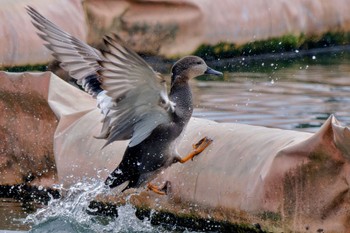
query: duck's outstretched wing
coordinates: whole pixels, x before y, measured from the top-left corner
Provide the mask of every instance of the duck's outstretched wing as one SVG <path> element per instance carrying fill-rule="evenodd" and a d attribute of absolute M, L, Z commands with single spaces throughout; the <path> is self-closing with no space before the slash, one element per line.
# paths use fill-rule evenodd
<path fill-rule="evenodd" d="M 129 147 L 135 146 L 147 138 L 158 125 L 170 122 L 172 114 L 174 110 L 175 104 L 169 100 L 167 93 L 165 80 L 148 65 L 141 57 L 128 47 L 114 34 L 114 38 L 106 37 L 104 41 L 109 51 L 102 51 L 102 59 L 99 63 L 102 67 L 98 72 L 101 78 L 102 87 L 115 105 L 109 107 L 110 112 L 105 116 L 103 130 L 100 137 L 108 139 L 106 145 L 116 140 L 126 139 L 131 138 Z"/>
<path fill-rule="evenodd" d="M 129 146 L 131 147 L 137 145 L 150 135 L 153 130 L 159 125 L 170 121 L 171 115 L 174 110 L 175 104 L 168 99 L 165 83 L 164 79 L 158 74 L 138 55 L 124 44 L 117 36 L 112 37 L 106 37 L 104 40 L 108 50 L 102 53 L 83 42 L 63 31 L 31 7 L 27 7 L 28 13 L 33 20 L 33 25 L 40 31 L 39 36 L 49 44 L 44 45 L 53 52 L 53 56 L 61 62 L 61 66 L 65 70 L 82 85 L 85 90 L 97 98 L 98 105 L 104 115 L 102 131 L 98 138 L 108 139 L 106 145 L 116 140 L 120 140 L 131 139 Z"/>
<path fill-rule="evenodd" d="M 43 16 L 32 7 L 28 6 L 27 11 L 31 18 L 34 26 L 40 31 L 38 34 L 40 38 L 47 42 L 46 47 L 53 52 L 53 56 L 59 61 L 61 62 L 61 67 L 68 72 L 70 76 L 76 79 L 78 84 L 82 86 L 87 92 L 95 97 L 101 91 L 100 86 L 100 82 L 96 72 L 101 68 L 97 61 L 101 59 L 101 53 L 87 44 L 63 31 L 50 21 Z"/>

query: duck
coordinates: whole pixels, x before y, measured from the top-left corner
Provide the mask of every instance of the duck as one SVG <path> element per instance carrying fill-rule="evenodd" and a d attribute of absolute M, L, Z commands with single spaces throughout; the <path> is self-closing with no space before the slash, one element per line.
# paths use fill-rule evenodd
<path fill-rule="evenodd" d="M 118 35 L 114 34 L 103 38 L 106 49 L 98 50 L 66 32 L 62 30 L 32 7 L 28 6 L 26 11 L 32 19 L 32 23 L 38 31 L 38 36 L 46 42 L 45 46 L 51 51 L 54 58 L 60 62 L 60 66 L 88 93 L 97 100 L 97 106 L 100 110 L 102 115 L 102 122 L 101 133 L 96 138 L 106 140 L 104 147 L 115 141 L 122 140 L 130 140 L 121 161 L 105 180 L 105 185 L 110 188 L 121 187 L 121 192 L 131 188 L 147 187 L 151 191 L 162 195 L 166 194 L 166 187 L 158 187 L 151 182 L 160 172 L 175 163 L 185 163 L 201 153 L 214 141 L 208 137 L 204 137 L 192 146 L 191 151 L 182 158 L 177 151 L 177 146 L 193 112 L 193 99 L 189 81 L 194 78 L 205 74 L 219 76 L 224 74 L 209 67 L 203 59 L 197 56 L 188 55 L 175 62 L 171 69 L 170 91 L 167 93 L 166 79 L 152 68 L 146 61 L 128 46 Z"/>

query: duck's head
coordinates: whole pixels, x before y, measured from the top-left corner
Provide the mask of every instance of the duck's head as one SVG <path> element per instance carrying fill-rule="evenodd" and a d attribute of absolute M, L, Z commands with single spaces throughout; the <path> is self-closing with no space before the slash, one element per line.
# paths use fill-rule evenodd
<path fill-rule="evenodd" d="M 187 56 L 182 58 L 175 63 L 172 68 L 172 78 L 171 82 L 172 84 L 180 82 L 187 82 L 188 80 L 204 74 L 218 75 L 222 75 L 222 73 L 211 68 L 207 66 L 207 65 L 203 59 L 199 57 L 195 56 Z"/>

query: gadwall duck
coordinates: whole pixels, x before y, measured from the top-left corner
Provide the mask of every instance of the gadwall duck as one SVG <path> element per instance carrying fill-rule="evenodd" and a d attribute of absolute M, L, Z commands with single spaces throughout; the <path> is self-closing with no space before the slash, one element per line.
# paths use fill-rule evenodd
<path fill-rule="evenodd" d="M 192 94 L 188 81 L 193 78 L 205 74 L 222 75 L 222 73 L 209 68 L 201 57 L 194 56 L 186 56 L 175 63 L 172 68 L 171 85 L 170 93 L 167 95 L 166 83 L 163 77 L 157 73 L 136 53 L 122 42 L 119 36 L 105 37 L 104 41 L 107 51 L 98 51 L 85 43 L 63 31 L 31 7 L 26 9 L 33 20 L 33 25 L 40 31 L 38 35 L 46 42 L 45 46 L 53 52 L 53 56 L 61 62 L 61 67 L 68 72 L 71 77 L 75 78 L 80 85 L 97 100 L 98 105 L 104 117 L 101 133 L 97 138 L 108 140 L 105 146 L 117 140 L 131 139 L 119 165 L 108 177 L 105 182 L 111 188 L 121 186 L 122 191 L 129 188 L 135 188 L 145 185 L 154 192 L 165 195 L 164 189 L 151 184 L 150 181 L 163 169 L 177 162 L 184 163 L 200 153 L 213 141 L 206 136 L 193 146 L 193 150 L 183 158 L 178 155 L 176 148 L 176 143 L 191 117 L 193 111 Z"/>

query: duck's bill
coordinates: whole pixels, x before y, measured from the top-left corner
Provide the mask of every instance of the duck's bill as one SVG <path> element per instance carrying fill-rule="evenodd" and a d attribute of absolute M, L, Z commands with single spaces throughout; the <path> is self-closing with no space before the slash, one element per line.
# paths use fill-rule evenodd
<path fill-rule="evenodd" d="M 215 75 L 219 76 L 223 75 L 223 73 L 215 70 L 209 67 L 208 67 L 206 71 L 205 70 L 205 74 Z"/>

